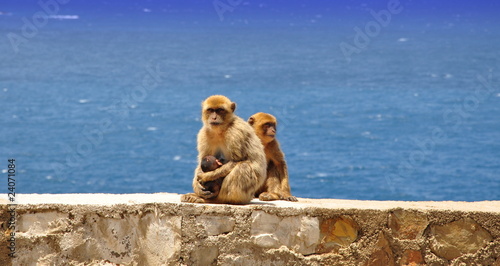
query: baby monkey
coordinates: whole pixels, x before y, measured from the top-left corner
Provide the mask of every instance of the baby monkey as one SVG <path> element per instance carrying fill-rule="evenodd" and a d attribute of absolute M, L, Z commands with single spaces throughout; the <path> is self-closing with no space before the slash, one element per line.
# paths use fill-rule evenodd
<path fill-rule="evenodd" d="M 205 172 L 213 171 L 223 165 L 223 163 L 218 159 L 214 156 L 210 155 L 202 158 L 200 165 L 202 171 Z M 219 193 L 224 177 L 211 181 L 209 181 L 201 185 L 205 188 L 203 190 L 212 192 L 214 194 L 209 198 L 215 198 Z"/>

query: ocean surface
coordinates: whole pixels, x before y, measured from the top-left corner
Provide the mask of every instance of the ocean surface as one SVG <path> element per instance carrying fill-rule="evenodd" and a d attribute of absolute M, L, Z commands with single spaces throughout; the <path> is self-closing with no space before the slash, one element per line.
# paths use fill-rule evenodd
<path fill-rule="evenodd" d="M 44 7 L 33 1 L 21 0 L 0 4 L 0 167 L 3 180 L 7 179 L 8 159 L 16 159 L 16 193 L 147 193 L 162 192 L 185 193 L 192 191 L 191 182 L 196 164 L 196 135 L 201 126 L 200 103 L 211 94 L 224 94 L 237 103 L 236 114 L 245 119 L 257 112 L 270 112 L 278 118 L 278 137 L 288 163 L 292 193 L 299 197 L 374 200 L 457 200 L 463 201 L 500 200 L 500 3 L 492 1 L 402 1 L 398 2 L 326 1 L 94 1 L 43 1 Z M 8 192 L 6 180 L 0 190 Z"/>

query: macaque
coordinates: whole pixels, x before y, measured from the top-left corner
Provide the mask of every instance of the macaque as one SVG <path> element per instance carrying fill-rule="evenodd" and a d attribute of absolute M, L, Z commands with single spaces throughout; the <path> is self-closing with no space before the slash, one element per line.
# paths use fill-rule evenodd
<path fill-rule="evenodd" d="M 203 126 L 200 130 L 197 137 L 198 163 L 193 180 L 194 193 L 182 195 L 181 201 L 195 203 L 214 203 L 245 204 L 249 203 L 266 179 L 266 160 L 263 146 L 251 126 L 235 114 L 236 104 L 226 97 L 218 94 L 207 98 L 202 104 L 202 116 Z M 225 160 L 222 166 L 212 171 L 203 172 L 200 165 L 202 158 L 219 153 Z M 205 183 L 216 180 L 224 176 L 218 196 L 214 196 L 214 193 L 204 187 Z"/>
<path fill-rule="evenodd" d="M 216 156 L 208 155 L 210 156 L 205 156 L 202 160 L 200 164 L 200 166 L 203 172 L 206 172 L 213 171 L 223 165 L 224 164 L 215 157 Z M 209 190 L 212 194 L 211 198 L 216 197 L 219 193 L 224 176 L 220 178 L 213 181 L 209 181 L 203 184 L 204 190 Z"/>
<path fill-rule="evenodd" d="M 291 191 L 289 183 L 289 179 L 285 157 L 276 138 L 276 131 L 277 121 L 275 117 L 266 113 L 259 112 L 253 115 L 248 119 L 248 123 L 253 127 L 257 135 L 263 144 L 267 163 L 267 169 L 266 180 L 262 187 L 257 192 L 255 196 L 258 196 L 260 200 L 266 201 L 277 200 L 297 201 L 297 198 L 291 195 Z"/>

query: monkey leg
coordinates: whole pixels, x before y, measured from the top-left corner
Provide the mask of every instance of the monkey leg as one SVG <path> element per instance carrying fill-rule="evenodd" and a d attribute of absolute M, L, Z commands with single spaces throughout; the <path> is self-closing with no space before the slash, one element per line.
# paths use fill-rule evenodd
<path fill-rule="evenodd" d="M 232 172 L 225 177 L 222 182 L 219 194 L 213 201 L 217 203 L 242 204 L 246 204 L 250 202 L 253 198 L 255 193 L 261 185 L 262 179 L 250 164 L 241 164 L 234 168 Z"/>
<path fill-rule="evenodd" d="M 288 182 L 280 180 L 280 178 L 276 175 L 271 175 L 277 173 L 277 169 L 270 169 L 268 173 L 271 174 L 267 178 L 261 190 L 263 192 L 258 195 L 259 199 L 263 201 L 281 200 L 294 201 L 298 201 L 297 198 L 291 195 L 289 186 Z"/>
<path fill-rule="evenodd" d="M 294 202 L 298 201 L 296 197 L 294 196 L 292 196 L 290 186 L 288 180 L 288 178 L 284 178 L 281 180 L 281 184 L 279 187 L 279 191 L 280 191 L 279 195 L 282 200 L 292 201 Z"/>

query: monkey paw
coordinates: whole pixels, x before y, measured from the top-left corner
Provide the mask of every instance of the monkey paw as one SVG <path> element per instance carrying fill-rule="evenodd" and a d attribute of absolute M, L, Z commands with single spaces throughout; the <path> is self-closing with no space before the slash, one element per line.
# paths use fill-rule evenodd
<path fill-rule="evenodd" d="M 190 193 L 181 196 L 181 202 L 196 203 L 204 203 L 205 201 L 201 198 L 195 194 L 194 193 Z"/>
<path fill-rule="evenodd" d="M 195 193 L 187 194 L 185 195 L 193 195 L 193 196 L 205 199 L 210 199 L 215 197 L 219 194 L 211 191 L 207 188 L 198 182 L 195 187 L 195 190 L 194 188 Z"/>
<path fill-rule="evenodd" d="M 215 198 L 217 195 L 218 194 L 214 193 L 211 191 L 207 189 L 203 189 L 199 192 L 199 196 L 204 199 L 208 199 Z"/>
<path fill-rule="evenodd" d="M 283 197 L 282 199 L 288 201 L 296 202 L 299 200 L 294 196 L 285 196 L 287 197 Z"/>

